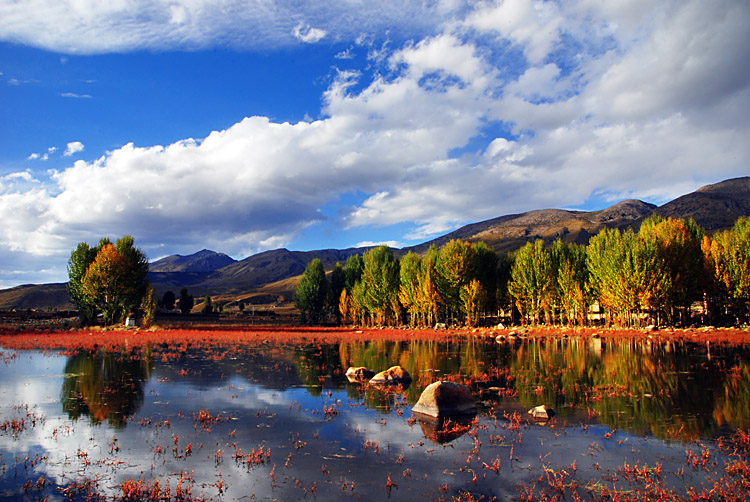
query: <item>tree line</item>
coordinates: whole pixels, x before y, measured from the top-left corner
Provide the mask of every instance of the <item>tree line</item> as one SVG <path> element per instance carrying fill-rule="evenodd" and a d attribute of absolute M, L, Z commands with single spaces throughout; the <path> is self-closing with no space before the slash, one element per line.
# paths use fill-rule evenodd
<path fill-rule="evenodd" d="M 598 316 L 605 322 L 628 327 L 645 323 L 680 325 L 700 323 L 737 323 L 748 320 L 750 301 L 750 218 L 740 217 L 732 228 L 709 236 L 692 220 L 664 218 L 654 215 L 644 221 L 639 230 L 604 229 L 591 238 L 588 245 L 566 243 L 559 239 L 549 245 L 541 239 L 528 243 L 516 252 L 500 257 L 483 242 L 469 243 L 454 239 L 440 248 L 433 246 L 422 256 L 410 252 L 398 259 L 389 247 L 381 246 L 350 257 L 344 266 L 337 262 L 328 278 L 321 261 L 315 258 L 308 265 L 294 293 L 294 301 L 305 322 L 315 324 L 325 321 L 363 325 L 389 325 L 431 326 L 438 322 L 475 326 L 483 320 L 503 314 L 514 322 L 583 325 L 592 322 L 592 306 L 599 306 Z M 696 320 L 690 307 L 700 301 L 701 318 Z"/>

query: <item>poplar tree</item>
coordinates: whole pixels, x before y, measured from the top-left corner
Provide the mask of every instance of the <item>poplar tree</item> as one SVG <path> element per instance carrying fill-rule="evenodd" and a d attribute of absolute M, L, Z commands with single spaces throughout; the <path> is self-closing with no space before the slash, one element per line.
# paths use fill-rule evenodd
<path fill-rule="evenodd" d="M 364 267 L 361 280 L 365 295 L 365 307 L 374 317 L 378 325 L 382 325 L 389 313 L 395 314 L 394 307 L 399 291 L 399 263 L 388 246 L 379 246 L 364 253 L 363 257 Z"/>
<path fill-rule="evenodd" d="M 293 299 L 296 307 L 302 314 L 303 320 L 312 324 L 318 324 L 324 312 L 328 293 L 328 285 L 321 260 L 316 258 L 311 261 L 307 266 L 294 292 Z"/>
<path fill-rule="evenodd" d="M 552 263 L 551 255 L 543 240 L 539 239 L 533 243 L 528 243 L 518 251 L 511 273 L 511 280 L 508 286 L 509 292 L 516 300 L 516 304 L 522 316 L 527 315 L 532 322 L 538 322 L 543 311 L 548 311 L 551 303 L 554 289 Z"/>

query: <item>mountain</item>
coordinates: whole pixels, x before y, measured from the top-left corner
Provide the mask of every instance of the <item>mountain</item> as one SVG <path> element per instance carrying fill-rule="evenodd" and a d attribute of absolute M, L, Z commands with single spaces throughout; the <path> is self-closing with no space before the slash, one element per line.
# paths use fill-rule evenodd
<path fill-rule="evenodd" d="M 738 217 L 750 215 L 750 177 L 742 177 L 728 180 L 718 183 L 705 186 L 692 193 L 684 195 L 657 208 L 654 212 L 663 217 L 682 218 L 687 219 L 692 218 L 705 230 L 710 233 L 714 231 L 731 227 Z"/>
<path fill-rule="evenodd" d="M 153 272 L 211 272 L 236 262 L 235 260 L 225 254 L 204 249 L 196 253 L 186 256 L 174 255 L 163 258 L 151 263 L 149 268 Z"/>
<path fill-rule="evenodd" d="M 651 214 L 657 206 L 636 200 L 626 200 L 603 210 L 593 212 L 553 209 L 536 210 L 518 214 L 504 216 L 469 225 L 433 240 L 408 249 L 419 254 L 425 251 L 432 245 L 439 247 L 453 239 L 460 239 L 471 242 L 483 241 L 499 253 L 506 253 L 522 247 L 526 242 L 543 239 L 549 243 L 560 237 L 565 242 L 587 243 L 589 238 L 603 228 L 626 228 L 638 224 Z"/>
<path fill-rule="evenodd" d="M 76 309 L 71 302 L 67 290 L 67 283 L 55 283 L 51 284 L 31 285 L 23 285 L 3 290 L 0 290 L 0 310 L 49 308 L 59 310 Z"/>
<path fill-rule="evenodd" d="M 369 248 L 353 248 L 341 250 L 331 249 L 303 252 L 281 249 L 262 252 L 240 261 L 234 261 L 226 266 L 208 273 L 171 273 L 155 272 L 150 274 L 158 295 L 169 289 L 175 290 L 183 286 L 188 287 L 193 296 L 220 294 L 240 294 L 248 292 L 260 286 L 302 274 L 310 260 L 320 258 L 325 267 L 331 269 L 337 261 L 343 265 L 349 256 L 360 253 Z"/>
<path fill-rule="evenodd" d="M 676 218 L 692 218 L 709 233 L 731 227 L 739 216 L 750 216 L 750 177 L 741 177 L 706 186 L 658 207 L 640 200 L 626 200 L 599 211 L 583 211 L 556 209 L 545 209 L 503 216 L 465 226 L 429 242 L 395 251 L 399 256 L 411 250 L 420 254 L 434 244 L 439 247 L 452 239 L 462 239 L 469 242 L 484 241 L 498 253 L 505 253 L 518 249 L 527 242 L 541 238 L 549 243 L 560 237 L 565 242 L 587 243 L 590 237 L 605 227 L 623 229 L 630 227 L 637 230 L 643 220 L 652 214 Z M 280 249 L 260 253 L 238 261 L 220 253 L 206 250 L 187 256 L 174 255 L 153 262 L 150 267 L 150 278 L 159 295 L 170 288 L 175 293 L 186 286 L 194 297 L 222 295 L 222 301 L 229 301 L 262 298 L 270 303 L 279 297 L 290 298 L 298 277 L 312 258 L 319 258 L 329 271 L 337 261 L 343 264 L 350 255 L 362 253 L 369 248 L 351 248 L 342 250 L 330 249 L 303 252 Z M 68 301 L 64 284 L 22 286 L 0 291 L 0 309 L 46 307 L 65 309 Z"/>

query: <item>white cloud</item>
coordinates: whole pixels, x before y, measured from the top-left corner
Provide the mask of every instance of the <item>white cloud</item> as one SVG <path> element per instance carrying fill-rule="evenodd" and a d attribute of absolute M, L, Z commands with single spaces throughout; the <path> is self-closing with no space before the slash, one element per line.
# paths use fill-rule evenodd
<path fill-rule="evenodd" d="M 79 94 L 67 92 L 65 93 L 60 93 L 61 98 L 62 97 L 78 99 L 92 99 L 92 96 L 87 94 Z"/>
<path fill-rule="evenodd" d="M 337 40 L 354 40 L 363 33 L 381 33 L 387 30 L 410 37 L 429 33 L 463 7 L 393 0 L 373 0 L 366 2 L 353 2 L 349 0 L 329 0 L 323 4 L 290 0 L 224 0 L 219 7 L 214 0 L 179 0 L 154 2 L 134 1 L 102 2 L 98 0 L 35 0 L 30 2 L 0 4 L 0 39 L 69 54 L 88 54 L 146 49 L 166 50 L 173 49 L 195 49 L 223 46 L 239 49 L 276 48 L 303 42 L 316 42 L 326 34 Z"/>
<path fill-rule="evenodd" d="M 358 248 L 367 247 L 373 247 L 380 246 L 384 245 L 393 248 L 399 248 L 404 245 L 398 241 L 392 240 L 387 241 L 362 241 L 357 243 L 354 247 Z"/>
<path fill-rule="evenodd" d="M 76 153 L 83 151 L 84 147 L 83 143 L 76 141 L 67 143 L 66 149 L 63 156 L 71 156 Z"/>
<path fill-rule="evenodd" d="M 64 256 L 79 240 L 133 233 L 141 247 L 159 249 L 159 254 L 210 247 L 236 256 L 290 243 L 301 230 L 325 218 L 320 208 L 347 193 L 366 193 L 366 199 L 342 216 L 344 226 L 412 224 L 404 239 L 424 239 L 464 223 L 535 208 L 576 206 L 595 194 L 611 198 L 644 197 L 659 203 L 710 182 L 748 174 L 750 125 L 746 111 L 750 92 L 750 76 L 744 69 L 750 45 L 748 3 L 684 1 L 639 4 L 638 9 L 595 2 L 574 5 L 514 0 L 501 3 L 481 3 L 464 18 L 457 17 L 440 32 L 395 49 L 383 42 L 369 62 L 376 66 L 372 80 L 353 70 L 341 71 L 324 94 L 320 120 L 281 124 L 264 117 L 250 117 L 202 139 L 188 139 L 165 146 L 137 147 L 129 143 L 92 162 L 78 161 L 43 183 L 0 194 L 0 250 Z M 314 25 L 338 41 L 342 33 L 316 16 L 305 13 L 286 25 L 286 33 Z M 174 25 L 195 27 L 204 5 L 198 1 L 168 15 Z M 377 45 L 365 36 L 356 42 L 371 49 Z M 203 29 L 216 27 L 209 15 Z"/>
<path fill-rule="evenodd" d="M 308 25 L 305 25 L 302 23 L 297 24 L 292 31 L 295 38 L 303 42 L 308 43 L 317 43 L 327 35 L 327 32 L 325 30 L 314 28 Z"/>

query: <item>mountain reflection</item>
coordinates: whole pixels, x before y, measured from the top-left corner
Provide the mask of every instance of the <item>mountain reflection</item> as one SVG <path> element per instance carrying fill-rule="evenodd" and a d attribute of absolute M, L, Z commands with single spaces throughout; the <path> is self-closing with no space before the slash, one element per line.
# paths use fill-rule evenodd
<path fill-rule="evenodd" d="M 65 366 L 65 375 L 61 392 L 62 409 L 72 419 L 76 420 L 83 416 L 88 416 L 92 423 L 98 424 L 106 421 L 112 426 L 123 427 L 126 417 L 135 413 L 143 402 L 145 382 L 149 379 L 151 369 L 149 350 L 142 355 L 135 353 L 105 352 L 96 351 L 79 353 L 70 357 Z"/>

